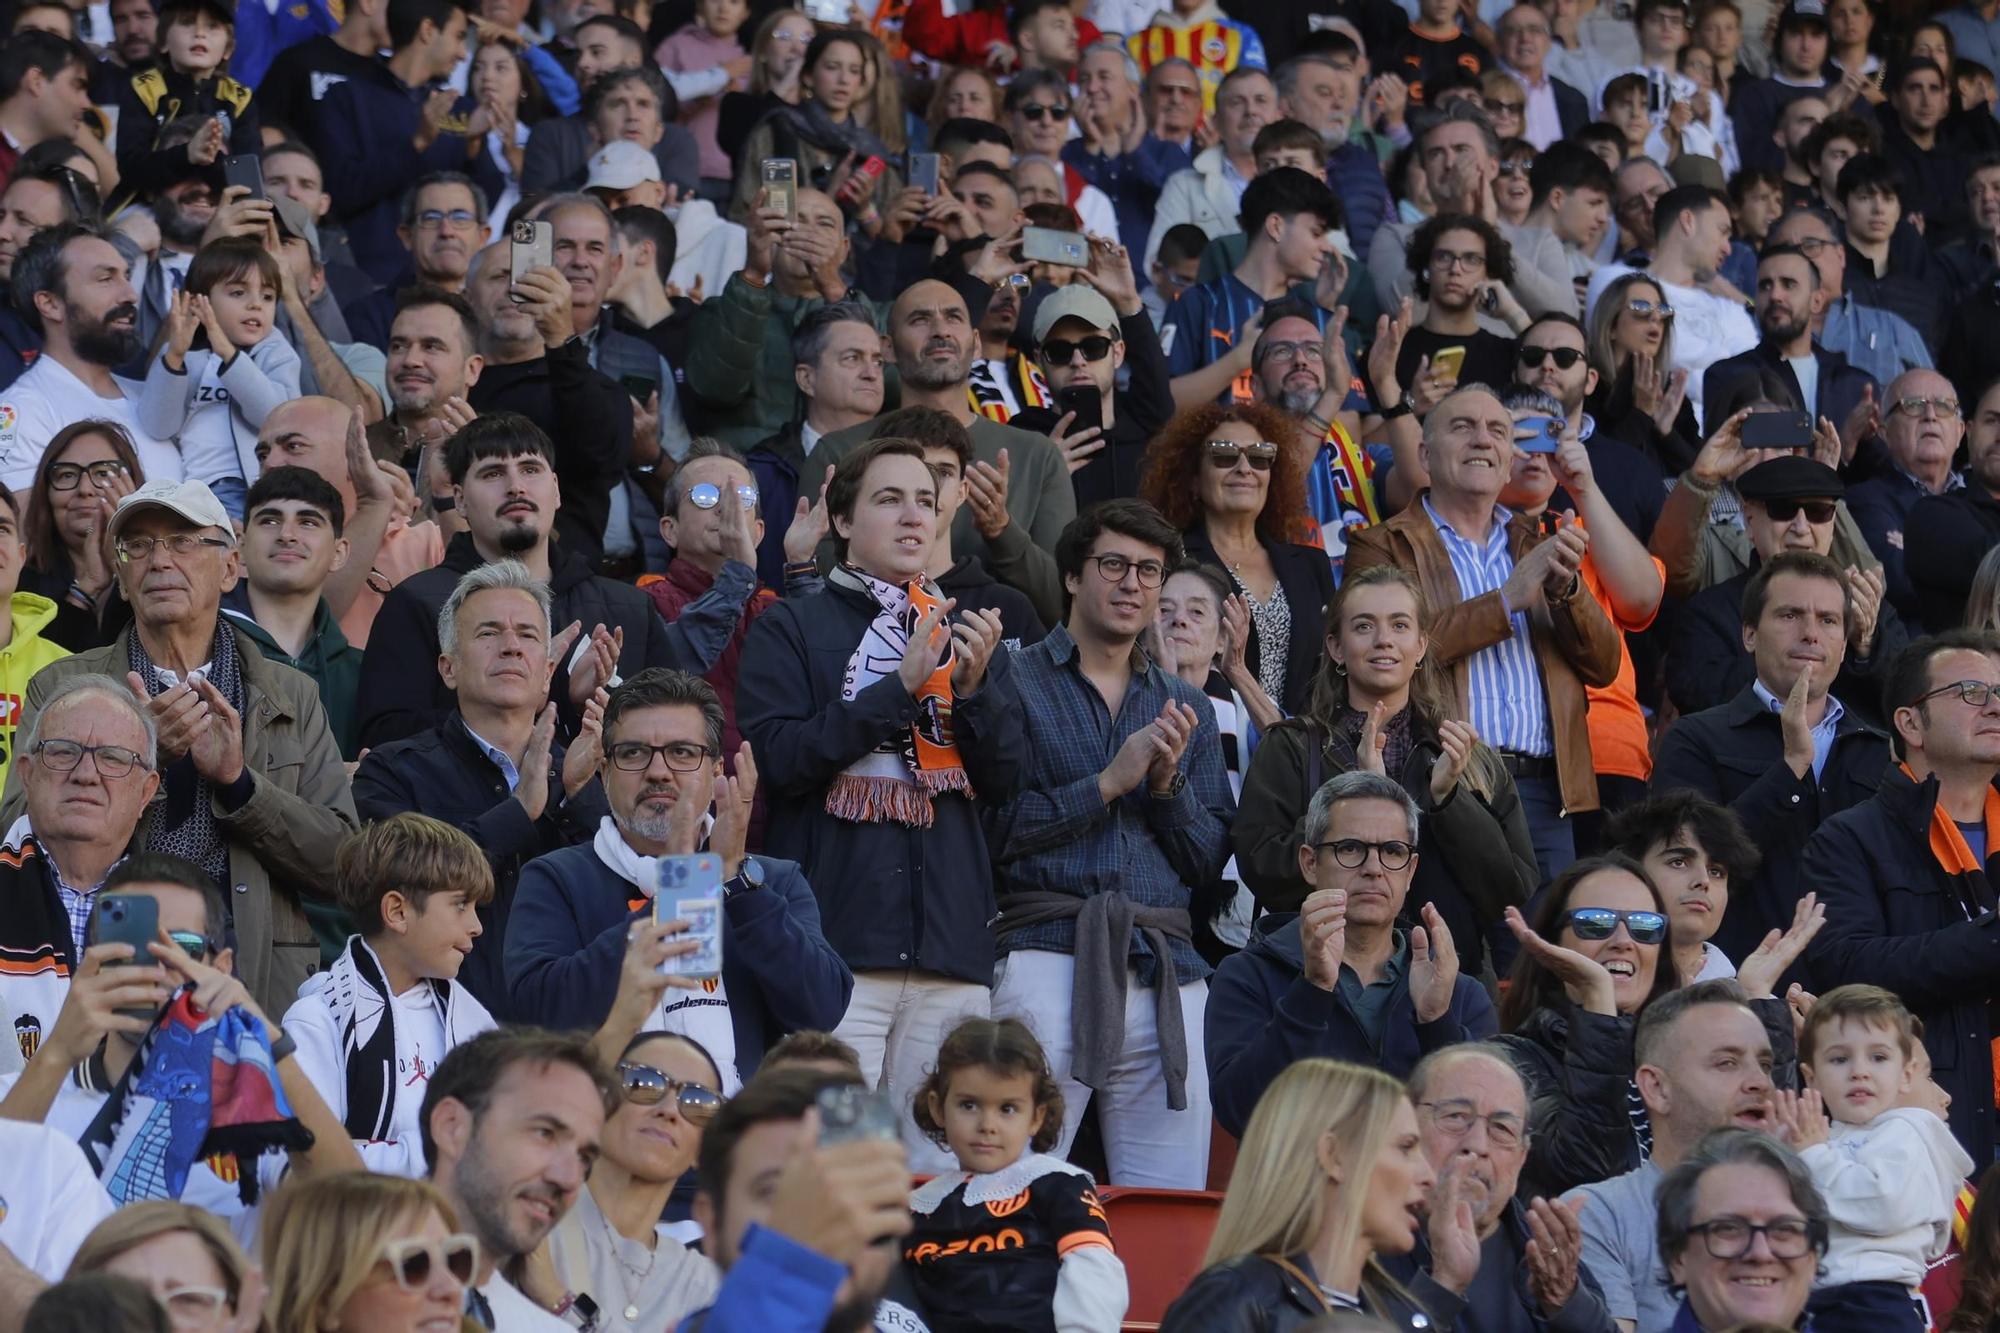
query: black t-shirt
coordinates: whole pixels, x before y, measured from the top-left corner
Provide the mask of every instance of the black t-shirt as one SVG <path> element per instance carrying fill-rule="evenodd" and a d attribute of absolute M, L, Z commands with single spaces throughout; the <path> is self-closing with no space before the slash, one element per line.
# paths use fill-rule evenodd
<path fill-rule="evenodd" d="M 1390 68 L 1408 83 L 1411 102 L 1419 105 L 1425 102 L 1423 89 L 1427 81 L 1455 68 L 1481 76 L 1491 67 L 1492 59 L 1486 49 L 1462 31 L 1449 39 L 1441 40 L 1425 36 L 1411 27 L 1404 33 Z"/>
<path fill-rule="evenodd" d="M 1499 390 L 1513 381 L 1515 342 L 1480 329 L 1469 335 L 1436 333 L 1417 326 L 1406 334 L 1397 363 L 1398 381 L 1406 391 L 1413 387 L 1419 363 L 1427 355 L 1435 361 L 1437 352 L 1446 347 L 1460 346 L 1465 348 L 1465 357 L 1457 379 L 1459 384 L 1482 383 Z"/>
<path fill-rule="evenodd" d="M 339 45 L 330 35 L 320 34 L 285 49 L 274 58 L 255 93 L 262 123 L 281 125 L 298 138 L 309 138 L 318 105 L 332 88 L 347 79 L 375 77 L 382 66 L 378 58 L 354 54 Z"/>
<path fill-rule="evenodd" d="M 978 1176 L 952 1189 L 932 1211 L 913 1214 L 914 1229 L 905 1239 L 904 1265 L 936 1327 L 963 1330 L 1005 1330 L 1009 1333 L 1054 1333 L 1053 1302 L 1061 1259 L 1081 1245 L 1111 1246 L 1110 1228 L 1090 1177 L 1056 1164 L 1011 1197 L 970 1205 L 963 1202 L 966 1186 L 992 1183 L 994 1176 Z M 1019 1169 L 1035 1159 L 1025 1159 L 997 1175 Z"/>

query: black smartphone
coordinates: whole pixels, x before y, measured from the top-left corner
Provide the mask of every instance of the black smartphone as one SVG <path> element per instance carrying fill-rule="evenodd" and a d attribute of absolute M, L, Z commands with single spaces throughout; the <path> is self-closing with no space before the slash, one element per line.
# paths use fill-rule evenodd
<path fill-rule="evenodd" d="M 619 383 L 631 397 L 643 404 L 658 390 L 659 381 L 652 377 L 633 374 L 623 374 L 618 377 Z"/>
<path fill-rule="evenodd" d="M 1058 417 L 1073 412 L 1076 418 L 1069 428 L 1070 435 L 1093 427 L 1102 428 L 1102 393 L 1093 385 L 1073 385 L 1056 391 L 1054 395 Z"/>
<path fill-rule="evenodd" d="M 254 153 L 226 156 L 223 162 L 225 184 L 231 186 L 241 186 L 248 189 L 250 198 L 261 200 L 267 198 L 260 157 Z"/>
<path fill-rule="evenodd" d="M 1802 410 L 1755 411 L 1745 419 L 1741 428 L 1741 440 L 1745 449 L 1802 450 L 1810 448 L 1813 443 L 1813 423 L 1810 415 Z"/>
<path fill-rule="evenodd" d="M 149 894 L 111 894 L 103 895 L 95 905 L 94 943 L 119 943 L 131 945 L 134 951 L 132 959 L 121 961 L 120 965 L 154 965 L 156 961 L 147 946 L 157 939 L 159 929 L 158 900 Z M 151 1009 L 118 1011 L 126 1016 L 149 1019 L 154 1016 Z"/>

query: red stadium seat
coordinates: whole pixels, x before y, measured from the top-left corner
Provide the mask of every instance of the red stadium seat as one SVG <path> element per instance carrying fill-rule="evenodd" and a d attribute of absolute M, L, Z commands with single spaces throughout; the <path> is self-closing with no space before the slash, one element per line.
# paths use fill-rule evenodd
<path fill-rule="evenodd" d="M 1168 1307 L 1198 1274 L 1223 1201 L 1221 1192 L 1184 1191 L 1108 1186 L 1098 1191 L 1119 1253 L 1127 1271 L 1131 1297 L 1123 1329 L 1128 1333 L 1157 1330 Z"/>

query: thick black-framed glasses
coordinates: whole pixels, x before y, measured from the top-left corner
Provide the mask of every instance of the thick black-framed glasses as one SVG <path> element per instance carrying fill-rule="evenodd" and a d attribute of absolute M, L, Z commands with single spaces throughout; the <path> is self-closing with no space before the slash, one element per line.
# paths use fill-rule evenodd
<path fill-rule="evenodd" d="M 1806 1219 L 1795 1217 L 1780 1218 L 1765 1224 L 1753 1224 L 1741 1217 L 1725 1216 L 1689 1226 L 1689 1233 L 1702 1236 L 1706 1250 L 1711 1257 L 1722 1260 L 1737 1259 L 1748 1253 L 1757 1235 L 1762 1234 L 1773 1257 L 1783 1260 L 1795 1260 L 1803 1257 L 1815 1248 L 1814 1229 Z"/>
<path fill-rule="evenodd" d="M 1338 865 L 1351 869 L 1358 868 L 1364 864 L 1371 852 L 1375 854 L 1385 870 L 1399 870 L 1408 865 L 1416 850 L 1413 844 L 1398 839 L 1377 843 L 1354 839 L 1341 839 L 1314 845 L 1315 854 L 1329 852 Z"/>
<path fill-rule="evenodd" d="M 642 772 L 650 768 L 655 755 L 664 756 L 669 770 L 681 773 L 695 772 L 717 755 L 710 747 L 684 742 L 654 745 L 636 741 L 625 741 L 609 746 L 606 753 L 614 767 L 629 772 Z"/>
<path fill-rule="evenodd" d="M 1102 554 L 1085 557 L 1086 562 L 1094 564 L 1100 577 L 1107 582 L 1115 584 L 1123 581 L 1128 571 L 1135 571 L 1142 588 L 1159 588 L 1163 585 L 1167 570 L 1163 563 L 1153 560 L 1133 561 L 1120 554 Z"/>
<path fill-rule="evenodd" d="M 115 778 L 129 775 L 135 767 L 147 767 L 140 754 L 127 748 L 113 745 L 85 745 L 71 740 L 50 739 L 37 742 L 31 752 L 38 761 L 52 771 L 65 773 L 75 770 L 87 754 L 92 757 L 100 777 Z"/>

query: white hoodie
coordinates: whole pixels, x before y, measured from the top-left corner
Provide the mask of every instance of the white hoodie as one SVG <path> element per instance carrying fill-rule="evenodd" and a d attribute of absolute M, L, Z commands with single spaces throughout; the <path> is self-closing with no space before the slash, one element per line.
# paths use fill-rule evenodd
<path fill-rule="evenodd" d="M 747 232 L 743 226 L 721 219 L 713 203 L 700 199 L 684 200 L 675 211 L 676 251 L 666 282 L 691 295 L 699 275 L 704 296 L 710 298 L 720 295 L 731 274 L 743 269 L 747 254 Z"/>
<path fill-rule="evenodd" d="M 1861 1126 L 1833 1123 L 1828 1142 L 1807 1147 L 1800 1155 L 1826 1199 L 1832 1221 L 1830 1243 L 1818 1288 L 1865 1281 L 1887 1281 L 1914 1288 L 1922 1281 L 1928 1262 L 1941 1256 L 1947 1247 L 1957 1190 L 1974 1164 L 1943 1121 L 1929 1110 L 1893 1107 Z"/>

